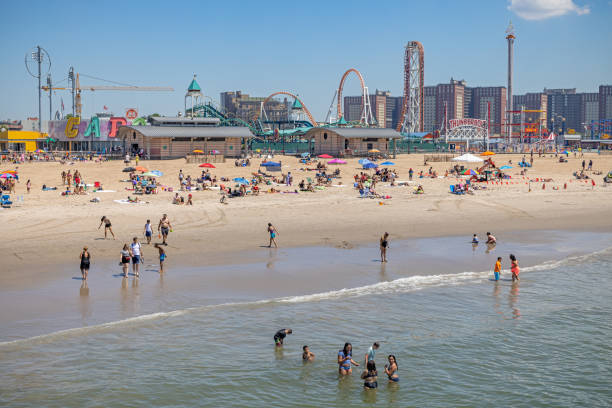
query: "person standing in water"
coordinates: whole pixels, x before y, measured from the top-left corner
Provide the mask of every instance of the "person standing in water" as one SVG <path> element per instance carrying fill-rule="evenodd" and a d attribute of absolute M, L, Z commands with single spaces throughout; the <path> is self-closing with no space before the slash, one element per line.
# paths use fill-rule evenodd
<path fill-rule="evenodd" d="M 272 248 L 272 244 L 274 244 L 275 248 L 278 248 L 278 246 L 275 239 L 278 234 L 279 236 L 279 234 L 276 228 L 270 223 L 268 223 L 267 232 L 268 230 L 269 236 L 269 243 L 268 247 Z"/>
<path fill-rule="evenodd" d="M 122 266 L 123 272 L 123 276 L 127 278 L 128 276 L 128 271 L 130 260 L 130 253 L 128 244 L 124 244 L 123 248 L 121 251 L 121 256 L 120 265 Z"/>
<path fill-rule="evenodd" d="M 292 329 L 282 329 L 278 331 L 277 331 L 274 336 L 274 340 L 276 347 L 282 347 L 284 343 L 284 339 L 287 335 L 292 334 Z"/>
<path fill-rule="evenodd" d="M 513 254 L 510 254 L 511 265 L 512 281 L 520 281 L 519 276 L 520 270 L 518 262 L 516 258 Z"/>
<path fill-rule="evenodd" d="M 361 377 L 364 381 L 364 389 L 375 389 L 378 387 L 377 378 L 377 372 L 375 362 L 372 360 L 367 363 L 366 369 L 361 375 Z"/>
<path fill-rule="evenodd" d="M 498 281 L 500 277 L 501 271 L 501 266 L 502 258 L 500 257 L 498 257 L 494 267 L 494 277 L 495 281 Z"/>
<path fill-rule="evenodd" d="M 158 249 L 159 253 L 160 273 L 163 273 L 164 271 L 164 262 L 166 258 L 166 254 L 165 251 L 162 246 L 158 243 L 157 242 L 154 246 Z"/>
<path fill-rule="evenodd" d="M 352 347 L 351 343 L 346 342 L 343 349 L 338 352 L 338 356 L 337 360 L 339 367 L 339 374 L 344 375 L 348 375 L 352 374 L 352 365 L 359 366 L 359 364 L 355 362 L 352 358 Z"/>
<path fill-rule="evenodd" d="M 389 247 L 389 233 L 385 232 L 383 236 L 380 239 L 380 244 L 381 262 L 387 262 L 387 256 L 386 256 L 388 245 Z"/>
<path fill-rule="evenodd" d="M 162 245 L 167 245 L 166 241 L 171 227 L 172 228 L 170 221 L 167 216 L 167 214 L 163 214 L 162 219 L 160 219 L 158 226 L 158 232 L 161 231 L 161 233 L 163 240 Z"/>
<path fill-rule="evenodd" d="M 133 272 L 136 277 L 139 277 L 139 265 L 142 260 L 142 249 L 137 237 L 133 237 L 133 243 L 131 244 L 130 253 L 132 260 L 132 264 Z"/>
<path fill-rule="evenodd" d="M 389 355 L 388 358 L 388 364 L 385 365 L 385 373 L 388 377 L 390 382 L 399 382 L 398 368 L 397 361 L 394 355 Z"/>
<path fill-rule="evenodd" d="M 109 230 L 113 237 L 114 240 L 115 238 L 115 236 L 112 230 L 112 225 L 110 219 L 105 216 L 104 215 L 101 219 L 101 222 L 99 227 L 98 228 L 99 230 L 104 223 L 105 228 L 104 231 L 104 237 L 106 240 L 107 236 L 107 233 Z"/>
<path fill-rule="evenodd" d="M 365 363 L 366 367 L 369 361 L 373 361 L 375 358 L 375 354 L 377 350 L 378 350 L 380 346 L 378 342 L 374 342 L 372 346 L 369 349 L 365 356 Z"/>
<path fill-rule="evenodd" d="M 144 227 L 144 234 L 146 238 L 147 242 L 147 244 L 150 244 L 151 243 L 152 233 L 152 229 L 150 219 L 147 219 L 147 221 Z"/>
<path fill-rule="evenodd" d="M 305 345 L 303 347 L 303 351 L 302 358 L 303 362 L 310 362 L 314 360 L 315 358 L 315 354 L 310 351 L 309 346 Z"/>
<path fill-rule="evenodd" d="M 82 275 L 82 280 L 86 280 L 90 266 L 91 257 L 88 251 L 88 247 L 86 245 L 80 255 L 80 268 Z"/>

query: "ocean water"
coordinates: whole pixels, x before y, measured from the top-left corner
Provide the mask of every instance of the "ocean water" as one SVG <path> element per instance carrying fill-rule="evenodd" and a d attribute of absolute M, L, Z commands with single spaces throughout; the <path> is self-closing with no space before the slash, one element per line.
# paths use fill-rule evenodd
<path fill-rule="evenodd" d="M 445 268 L 444 273 L 388 277 L 365 285 L 306 294 L 219 304 L 198 305 L 190 298 L 190 307 L 144 314 L 0 343 L 0 405 L 13 407 L 32 406 L 61 407 L 203 406 L 286 407 L 334 406 L 449 407 L 499 406 L 516 407 L 604 407 L 612 405 L 612 248 L 538 262 L 521 268 L 521 282 L 512 284 L 506 271 L 499 282 L 491 282 L 489 269 L 457 270 Z M 375 359 L 380 373 L 378 390 L 364 390 L 359 376 L 362 367 L 354 367 L 353 376 L 338 378 L 336 354 L 346 341 L 352 342 L 354 359 L 360 363 L 372 341 L 382 342 Z M 389 384 L 382 370 L 388 353 L 396 355 L 399 367 L 400 383 Z M 294 329 L 282 350 L 276 350 L 271 339 L 276 330 L 287 327 Z M 301 362 L 301 347 L 307 343 L 316 355 L 314 363 Z M 386 268 L 409 268 L 391 263 Z M 384 273 L 385 266 L 376 265 L 377 272 Z"/>

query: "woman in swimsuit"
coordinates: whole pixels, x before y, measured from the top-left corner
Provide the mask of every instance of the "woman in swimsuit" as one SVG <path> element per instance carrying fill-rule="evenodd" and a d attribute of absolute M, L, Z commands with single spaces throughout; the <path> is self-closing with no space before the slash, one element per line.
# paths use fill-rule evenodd
<path fill-rule="evenodd" d="M 346 342 L 343 349 L 338 352 L 338 359 L 337 359 L 339 367 L 339 373 L 342 375 L 348 375 L 352 373 L 351 363 L 356 366 L 360 366 L 352 358 L 352 347 L 351 343 Z"/>
<path fill-rule="evenodd" d="M 520 269 L 516 257 L 512 254 L 511 253 L 509 257 L 511 261 L 512 282 L 520 280 L 519 277 Z"/>
<path fill-rule="evenodd" d="M 123 276 L 126 277 L 128 276 L 128 269 L 130 261 L 130 257 L 129 246 L 125 243 L 124 246 L 122 250 L 121 251 L 121 258 L 120 265 L 122 266 L 123 272 Z"/>
<path fill-rule="evenodd" d="M 270 237 L 269 246 L 267 246 L 271 248 L 272 244 L 274 244 L 275 248 L 278 248 L 277 244 L 275 240 L 276 235 L 278 235 L 278 232 L 276 228 L 270 223 L 268 223 L 268 225 L 267 229 L 269 233 Z"/>
<path fill-rule="evenodd" d="M 80 268 L 82 275 L 82 279 L 86 281 L 88 273 L 90 266 L 90 260 L 91 258 L 86 245 L 83 249 L 82 253 L 80 255 Z"/>
<path fill-rule="evenodd" d="M 388 376 L 390 382 L 399 382 L 398 368 L 396 359 L 394 355 L 390 355 L 389 354 L 388 359 L 389 364 L 385 365 L 385 372 Z"/>
<path fill-rule="evenodd" d="M 115 236 L 112 230 L 112 225 L 110 219 L 109 219 L 105 216 L 104 215 L 101 219 L 100 227 L 99 225 L 99 230 L 104 223 L 105 229 L 104 231 L 105 235 L 105 240 L 107 237 L 107 230 L 108 232 L 109 230 L 113 237 L 114 240 L 115 238 Z"/>
<path fill-rule="evenodd" d="M 386 254 L 389 243 L 388 236 L 389 238 L 389 233 L 385 232 L 383 236 L 380 239 L 380 244 L 381 262 L 387 262 L 387 259 Z"/>
<path fill-rule="evenodd" d="M 377 372 L 375 362 L 371 359 L 367 364 L 367 368 L 361 375 L 361 377 L 364 381 L 364 389 L 376 389 L 378 385 L 377 380 Z"/>

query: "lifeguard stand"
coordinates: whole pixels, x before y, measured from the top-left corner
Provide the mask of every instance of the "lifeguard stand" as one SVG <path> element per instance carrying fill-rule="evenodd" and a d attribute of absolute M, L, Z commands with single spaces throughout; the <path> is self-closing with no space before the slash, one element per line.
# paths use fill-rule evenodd
<path fill-rule="evenodd" d="M 192 117 L 192 118 L 196 116 L 195 109 L 202 106 L 203 96 L 200 86 L 196 80 L 196 74 L 194 74 L 193 78 L 187 90 L 185 97 L 185 108 L 184 112 L 186 117 Z"/>

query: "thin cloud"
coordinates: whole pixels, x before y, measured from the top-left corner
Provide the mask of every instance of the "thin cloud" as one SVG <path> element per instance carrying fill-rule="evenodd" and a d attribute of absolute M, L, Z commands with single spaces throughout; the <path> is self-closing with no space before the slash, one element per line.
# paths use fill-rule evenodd
<path fill-rule="evenodd" d="M 572 0 L 509 0 L 510 3 L 508 9 L 519 16 L 527 20 L 542 20 L 561 16 L 572 13 L 579 15 L 589 14 L 590 10 L 589 6 L 579 6 Z"/>

